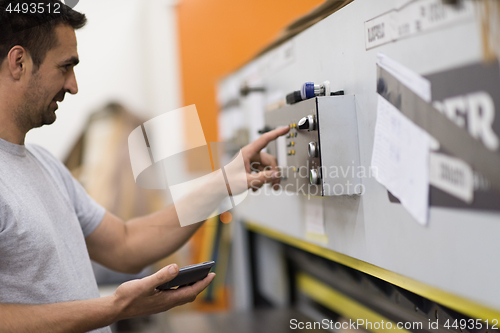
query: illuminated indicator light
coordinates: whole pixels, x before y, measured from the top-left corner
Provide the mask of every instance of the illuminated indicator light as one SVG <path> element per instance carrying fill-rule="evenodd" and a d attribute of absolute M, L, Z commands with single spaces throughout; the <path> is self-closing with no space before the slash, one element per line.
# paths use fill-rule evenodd
<path fill-rule="evenodd" d="M 297 168 L 295 167 L 293 167 L 293 171 L 296 172 L 297 170 Z"/>
<path fill-rule="evenodd" d="M 295 144 L 293 140 L 291 143 L 291 146 L 294 146 Z"/>
<path fill-rule="evenodd" d="M 292 150 L 292 155 L 295 155 L 295 150 Z"/>

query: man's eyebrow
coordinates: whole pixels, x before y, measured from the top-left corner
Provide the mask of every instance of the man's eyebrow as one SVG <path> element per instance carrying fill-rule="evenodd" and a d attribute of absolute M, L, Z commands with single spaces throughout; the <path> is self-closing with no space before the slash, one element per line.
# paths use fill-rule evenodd
<path fill-rule="evenodd" d="M 75 66 L 78 65 L 79 61 L 79 58 L 75 56 L 72 56 L 72 57 L 62 62 L 65 64 L 71 64 Z"/>

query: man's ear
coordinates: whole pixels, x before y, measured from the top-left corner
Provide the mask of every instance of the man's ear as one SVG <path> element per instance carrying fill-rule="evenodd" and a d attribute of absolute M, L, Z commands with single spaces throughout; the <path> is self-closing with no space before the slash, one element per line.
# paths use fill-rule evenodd
<path fill-rule="evenodd" d="M 14 80 L 18 80 L 27 72 L 28 66 L 31 58 L 24 48 L 16 44 L 10 51 L 7 56 L 7 65 L 10 72 Z"/>

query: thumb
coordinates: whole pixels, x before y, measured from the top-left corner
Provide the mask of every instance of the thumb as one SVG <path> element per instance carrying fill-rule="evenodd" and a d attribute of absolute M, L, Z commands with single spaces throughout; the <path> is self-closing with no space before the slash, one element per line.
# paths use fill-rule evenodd
<path fill-rule="evenodd" d="M 163 284 L 170 281 L 177 276 L 177 275 L 179 271 L 178 266 L 175 264 L 171 264 L 161 269 L 155 273 L 143 279 L 148 289 L 150 288 L 154 289 L 162 284 Z"/>
<path fill-rule="evenodd" d="M 256 189 L 261 187 L 264 183 L 269 183 L 279 178 L 281 173 L 277 170 L 266 170 L 258 173 L 247 174 L 247 180 L 248 188 Z"/>

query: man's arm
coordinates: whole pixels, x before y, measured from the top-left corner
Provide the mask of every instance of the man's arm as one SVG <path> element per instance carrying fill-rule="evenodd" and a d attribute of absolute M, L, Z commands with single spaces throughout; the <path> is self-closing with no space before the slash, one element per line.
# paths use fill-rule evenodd
<path fill-rule="evenodd" d="M 88 300 L 39 305 L 0 304 L 0 316 L 1 320 L 0 333 L 13 332 L 85 332 L 109 325 L 118 320 L 162 312 L 179 305 L 194 301 L 197 295 L 210 284 L 216 274 L 212 273 L 203 280 L 198 282 L 191 286 L 182 287 L 175 290 L 161 291 L 155 290 L 156 287 L 173 279 L 178 273 L 178 267 L 174 264 L 166 267 L 154 274 L 139 280 L 129 281 L 119 286 L 113 295 L 105 297 Z"/>
<path fill-rule="evenodd" d="M 122 272 L 137 273 L 147 266 L 173 253 L 185 243 L 203 223 L 181 227 L 175 208 L 172 204 L 164 210 L 142 217 L 131 220 L 126 223 L 108 211 L 99 226 L 86 239 L 87 246 L 91 258 L 109 268 Z M 258 139 L 241 150 L 245 166 L 247 181 L 247 187 L 255 189 L 266 183 L 271 183 L 274 187 L 280 182 L 275 158 L 261 151 L 271 141 L 288 132 L 288 127 L 267 132 Z M 220 194 L 212 189 L 216 187 L 208 185 L 191 194 L 189 198 L 192 207 L 216 207 L 227 194 L 227 190 Z M 251 171 L 261 171 L 255 174 Z"/>

